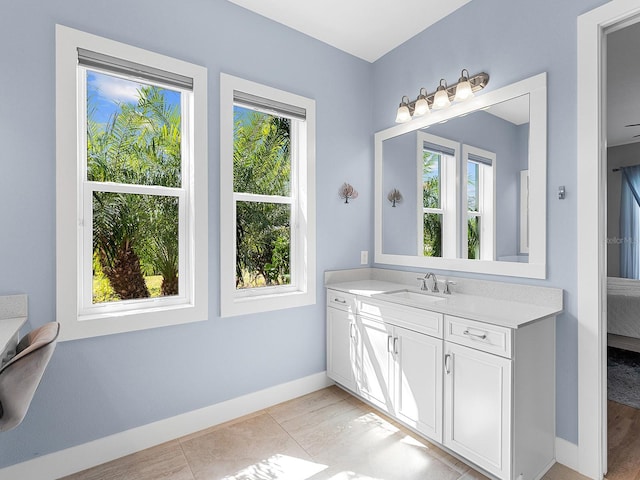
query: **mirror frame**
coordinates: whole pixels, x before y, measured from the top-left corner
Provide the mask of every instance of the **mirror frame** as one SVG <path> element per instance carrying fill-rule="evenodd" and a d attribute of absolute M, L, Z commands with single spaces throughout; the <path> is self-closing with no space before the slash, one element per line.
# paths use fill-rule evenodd
<path fill-rule="evenodd" d="M 490 92 L 475 96 L 468 100 L 414 119 L 406 123 L 397 125 L 376 133 L 374 138 L 375 156 L 375 189 L 374 193 L 375 211 L 375 263 L 466 272 L 542 279 L 546 278 L 546 260 L 547 132 L 547 86 L 546 72 L 537 75 Z M 526 94 L 530 94 L 530 121 L 528 154 L 529 178 L 529 263 L 488 260 L 479 260 L 388 254 L 382 252 L 382 210 L 386 196 L 382 190 L 383 141 L 407 133 L 491 106 Z"/>

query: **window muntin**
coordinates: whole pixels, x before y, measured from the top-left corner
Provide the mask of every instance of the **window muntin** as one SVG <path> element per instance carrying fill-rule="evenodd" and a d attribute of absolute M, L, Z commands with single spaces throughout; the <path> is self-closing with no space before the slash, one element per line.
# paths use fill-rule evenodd
<path fill-rule="evenodd" d="M 495 209 L 495 167 L 496 157 L 494 153 L 464 144 L 462 148 L 463 152 L 463 176 L 466 180 L 466 188 L 462 188 L 465 212 L 461 238 L 462 244 L 462 258 L 485 260 L 493 260 L 495 256 L 495 229 L 494 225 Z"/>
<path fill-rule="evenodd" d="M 221 73 L 221 181 L 220 187 L 221 211 L 221 315 L 226 316 L 265 311 L 315 303 L 315 104 L 312 100 Z"/>
<path fill-rule="evenodd" d="M 290 234 L 295 221 L 293 217 L 298 208 L 295 181 L 296 152 L 292 150 L 299 120 L 292 119 L 247 108 L 236 104 L 234 108 L 234 142 L 233 165 L 234 203 L 236 234 L 235 262 L 236 266 L 236 290 L 248 295 L 264 289 L 273 290 L 279 286 L 296 286 L 295 265 L 291 265 L 291 258 L 295 258 L 295 235 Z"/>
<path fill-rule="evenodd" d="M 443 210 L 441 206 L 441 163 L 443 154 L 424 148 L 423 153 L 422 194 L 423 203 L 422 207 L 423 213 L 423 256 L 442 257 L 442 230 Z"/>
<path fill-rule="evenodd" d="M 61 341 L 204 320 L 208 317 L 207 257 L 207 158 L 206 69 L 202 67 L 56 24 L 56 182 L 57 318 L 62 324 Z M 135 169 L 130 161 L 125 179 L 113 162 L 105 162 L 106 155 L 93 155 L 101 147 L 107 148 L 110 143 L 97 140 L 114 111 L 106 112 L 106 118 L 93 117 L 96 124 L 91 131 L 88 124 L 87 92 L 98 101 L 91 83 L 104 79 L 101 74 L 120 81 L 120 92 L 134 92 L 146 87 L 178 96 L 180 127 L 172 130 L 168 124 L 164 134 L 179 136 L 178 148 L 181 164 L 172 170 L 161 167 L 152 173 L 142 160 Z M 175 274 L 162 286 L 161 280 L 146 288 L 166 294 L 150 298 L 113 299 L 109 288 L 99 289 L 104 296 L 94 295 L 94 271 L 99 271 L 94 253 L 94 222 L 101 222 L 97 203 L 112 207 L 116 212 L 121 205 L 142 203 L 146 210 L 143 216 L 150 218 L 171 218 L 161 226 L 156 221 L 155 244 L 146 241 L 145 249 L 154 251 L 155 260 L 142 265 L 143 272 L 150 273 L 149 264 L 153 263 L 152 274 L 159 271 L 157 258 L 163 257 L 175 268 L 176 244 L 178 248 L 178 284 L 176 293 Z M 146 147 L 166 160 L 170 153 L 157 138 Z M 140 138 L 152 138 L 150 126 L 138 124 Z M 143 230 L 139 221 L 131 231 Z M 175 239 L 169 246 L 165 240 L 167 236 Z M 103 276 L 98 283 L 111 285 Z M 140 140 L 137 145 L 141 149 L 145 142 Z M 131 81 L 140 88 L 131 89 Z M 142 247 L 132 248 L 141 254 Z"/>
<path fill-rule="evenodd" d="M 418 211 L 418 255 L 425 256 L 448 258 L 454 258 L 456 254 L 457 239 L 456 234 L 456 210 L 457 206 L 455 181 L 456 183 L 459 144 L 450 140 L 420 131 L 417 135 L 418 199 L 422 198 L 422 204 Z"/>
<path fill-rule="evenodd" d="M 177 297 L 184 299 L 189 293 L 185 280 L 189 277 L 184 230 L 179 228 L 184 219 L 187 190 L 183 185 L 182 173 L 190 161 L 188 151 L 183 152 L 182 132 L 185 128 L 183 114 L 187 117 L 190 91 L 173 89 L 125 75 L 91 69 L 79 65 L 79 95 L 86 108 L 86 122 L 80 133 L 86 147 L 83 164 L 86 170 L 79 185 L 86 215 L 83 222 L 83 246 L 81 312 L 88 314 L 151 306 L 156 307 L 169 297 L 174 304 Z M 109 287 L 105 293 L 105 278 Z"/>

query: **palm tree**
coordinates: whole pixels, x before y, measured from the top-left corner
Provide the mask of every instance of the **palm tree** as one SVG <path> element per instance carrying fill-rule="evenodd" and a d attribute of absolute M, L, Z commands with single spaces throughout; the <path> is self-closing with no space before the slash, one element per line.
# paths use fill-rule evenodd
<path fill-rule="evenodd" d="M 237 114 L 234 131 L 234 191 L 254 194 L 288 196 L 290 192 L 291 161 L 290 156 L 290 120 L 257 112 Z M 284 204 L 256 202 L 238 202 L 236 221 L 236 287 L 241 288 L 255 285 L 261 277 L 266 285 L 287 283 L 289 279 L 290 265 L 289 253 L 290 249 L 290 207 Z"/>
<path fill-rule="evenodd" d="M 144 278 L 143 268 L 153 274 L 159 273 L 163 276 L 162 295 L 178 294 L 178 213 L 177 198 L 164 196 L 94 192 L 93 246 L 103 271 L 116 294 L 122 300 L 150 297 Z M 139 92 L 139 101 L 137 105 L 122 104 L 104 127 L 93 120 L 91 105 L 88 112 L 88 181 L 179 187 L 181 182 L 180 127 L 180 114 L 177 106 L 171 107 L 165 100 L 162 90 L 156 87 L 143 87 Z"/>

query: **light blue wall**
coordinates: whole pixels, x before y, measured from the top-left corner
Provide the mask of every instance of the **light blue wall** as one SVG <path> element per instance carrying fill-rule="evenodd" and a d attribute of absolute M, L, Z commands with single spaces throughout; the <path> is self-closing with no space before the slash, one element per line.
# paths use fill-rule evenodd
<path fill-rule="evenodd" d="M 0 21 L 0 145 L 0 294 L 21 293 L 29 294 L 29 329 L 55 319 L 55 60 L 54 24 L 61 24 L 206 66 L 209 74 L 209 267 L 210 313 L 208 322 L 60 343 L 24 422 L 15 430 L 0 434 L 0 467 L 8 465 L 325 370 L 325 338 L 323 270 L 359 266 L 360 250 L 370 250 L 372 217 L 372 123 L 371 96 L 371 65 L 294 31 L 221 0 L 184 0 L 180 2 L 137 1 L 26 0 L 4 3 Z M 219 75 L 221 71 L 313 98 L 317 103 L 317 261 L 318 303 L 314 306 L 230 319 L 219 319 L 219 205 Z M 361 197 L 345 206 L 336 193 L 345 180 L 355 185 Z"/>
<path fill-rule="evenodd" d="M 422 204 L 417 193 L 417 132 L 410 132 L 402 135 L 384 140 L 383 145 L 383 166 L 382 170 L 383 182 L 382 191 L 385 196 L 385 200 L 382 203 L 382 247 L 383 253 L 401 255 L 416 255 L 419 235 L 418 230 L 418 206 Z M 387 194 L 394 188 L 400 191 L 403 197 L 402 202 L 393 207 L 386 199 Z"/>
<path fill-rule="evenodd" d="M 534 2 L 518 0 L 474 0 L 388 54 L 374 64 L 374 129 L 379 130 L 392 126 L 397 105 L 403 95 L 416 96 L 421 86 L 432 92 L 442 77 L 451 82 L 456 81 L 462 68 L 467 68 L 472 74 L 484 71 L 490 74 L 489 91 L 542 72 L 548 72 L 548 102 L 547 265 L 548 281 L 535 281 L 504 278 L 505 281 L 560 287 L 564 289 L 565 313 L 557 318 L 557 435 L 576 444 L 578 439 L 578 396 L 576 276 L 577 263 L 576 250 L 576 141 L 576 94 L 575 90 L 577 17 L 605 2 L 601 0 L 542 0 Z M 556 191 L 559 185 L 566 185 L 567 198 L 559 202 Z"/>

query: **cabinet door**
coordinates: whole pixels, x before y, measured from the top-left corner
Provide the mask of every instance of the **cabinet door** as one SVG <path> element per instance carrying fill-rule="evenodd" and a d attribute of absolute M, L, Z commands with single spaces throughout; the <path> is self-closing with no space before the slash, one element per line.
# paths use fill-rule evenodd
<path fill-rule="evenodd" d="M 357 340 L 355 318 L 355 314 L 342 310 L 329 307 L 327 310 L 327 374 L 330 378 L 344 386 L 354 391 L 356 390 L 355 374 L 356 362 L 356 344 Z"/>
<path fill-rule="evenodd" d="M 396 344 L 394 346 L 396 359 L 395 382 L 395 400 L 396 415 L 401 420 L 437 442 L 442 443 L 442 389 L 443 385 L 442 374 L 442 340 L 401 328 L 395 327 Z"/>
<path fill-rule="evenodd" d="M 511 360 L 451 343 L 445 341 L 445 356 L 444 360 L 445 378 L 445 404 L 444 445 L 500 478 L 509 478 L 511 466 Z"/>
<path fill-rule="evenodd" d="M 393 337 L 391 333 L 391 327 L 375 319 L 358 315 L 359 346 L 360 368 L 360 375 L 358 381 L 358 392 L 365 398 L 386 411 L 392 413 L 393 407 L 391 393 L 391 367 L 393 358 L 390 353 L 393 343 Z"/>

